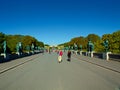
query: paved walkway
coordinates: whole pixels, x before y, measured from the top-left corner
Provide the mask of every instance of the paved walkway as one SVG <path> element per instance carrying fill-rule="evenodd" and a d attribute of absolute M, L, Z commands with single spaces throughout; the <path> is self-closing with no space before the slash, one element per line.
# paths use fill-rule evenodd
<path fill-rule="evenodd" d="M 0 73 L 2 73 L 10 69 L 18 66 L 28 62 L 35 59 L 36 58 L 40 56 L 40 54 L 34 54 L 36 55 L 28 56 L 23 58 L 19 58 L 14 60 L 7 61 L 9 62 L 0 63 Z"/>
<path fill-rule="evenodd" d="M 120 62 L 111 60 L 108 61 L 103 59 L 96 58 L 92 57 L 92 58 L 87 56 L 79 55 L 74 55 L 76 54 L 72 55 L 80 60 L 88 62 L 92 64 L 97 65 L 103 67 L 107 69 L 110 69 L 116 72 L 119 72 L 120 74 Z"/>
<path fill-rule="evenodd" d="M 82 55 L 78 55 L 72 54 L 72 56 L 79 59 L 80 60 L 88 62 L 92 64 L 97 65 L 101 67 L 103 67 L 107 69 L 110 69 L 116 72 L 120 73 L 120 62 L 111 60 L 108 61 L 103 59 L 95 58 L 93 56 L 93 58 L 86 56 Z M 15 67 L 19 65 L 23 64 L 34 59 L 35 58 L 37 57 L 35 56 L 39 57 L 39 54 L 35 54 L 37 55 L 34 55 L 22 58 L 17 58 L 19 59 L 8 61 L 10 62 L 0 63 L 0 73 L 4 72 L 4 71 L 9 69 L 10 68 Z"/>
<path fill-rule="evenodd" d="M 38 54 L 31 56 L 23 58 L 20 58 L 7 63 L 0 64 L 0 67 L 2 71 L 6 69 L 8 69 L 7 71 L 0 74 L 0 90 L 120 90 L 120 73 L 106 68 L 101 66 L 112 66 L 117 65 L 120 63 L 118 62 L 113 62 L 113 61 L 107 62 L 103 60 L 99 59 L 76 55 L 72 55 L 71 62 L 68 62 L 67 59 L 67 55 L 65 52 L 62 59 L 64 60 L 60 63 L 58 63 L 57 58 L 58 57 L 57 53 L 50 53 L 52 54 L 45 53 L 44 55 L 42 54 Z M 116 68 L 115 66 L 114 69 Z"/>

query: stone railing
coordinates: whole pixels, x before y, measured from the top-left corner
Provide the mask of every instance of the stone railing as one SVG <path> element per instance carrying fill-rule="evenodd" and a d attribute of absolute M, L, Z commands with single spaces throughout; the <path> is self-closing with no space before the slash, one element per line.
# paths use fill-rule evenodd
<path fill-rule="evenodd" d="M 28 52 L 24 53 L 20 54 L 22 55 L 16 54 L 7 54 L 5 55 L 6 54 L 1 54 L 0 57 L 0 63 L 7 62 L 15 59 L 24 57 L 36 54 L 41 53 L 43 52 L 41 51 L 35 51 L 34 53 L 32 52 L 26 53 Z"/>
<path fill-rule="evenodd" d="M 111 60 L 120 61 L 120 54 L 113 54 L 109 52 L 107 53 L 101 53 L 93 52 L 92 55 L 93 53 L 92 57 L 99 58 L 107 60 Z M 82 55 L 86 56 L 90 56 L 90 57 L 92 56 L 88 54 L 90 53 L 86 52 L 82 52 Z"/>
<path fill-rule="evenodd" d="M 120 54 L 109 54 L 109 59 L 111 60 L 115 60 L 120 62 Z"/>

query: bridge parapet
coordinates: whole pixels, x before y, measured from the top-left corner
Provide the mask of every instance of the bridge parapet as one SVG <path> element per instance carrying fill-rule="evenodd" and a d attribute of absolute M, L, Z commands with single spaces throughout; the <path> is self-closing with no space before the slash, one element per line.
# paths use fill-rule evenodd
<path fill-rule="evenodd" d="M 110 52 L 105 53 L 101 53 L 93 52 L 93 57 L 98 58 L 99 58 L 107 60 L 112 60 L 119 61 L 120 63 L 120 54 L 114 54 Z M 87 56 L 91 56 L 87 54 L 87 52 L 82 52 L 82 55 Z"/>

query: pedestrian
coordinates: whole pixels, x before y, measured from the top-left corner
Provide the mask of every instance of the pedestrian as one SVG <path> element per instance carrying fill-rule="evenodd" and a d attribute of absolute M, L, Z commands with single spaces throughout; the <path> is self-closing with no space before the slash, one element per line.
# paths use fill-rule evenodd
<path fill-rule="evenodd" d="M 71 51 L 69 49 L 67 54 L 68 58 L 68 59 L 66 60 L 71 61 Z"/>
<path fill-rule="evenodd" d="M 62 58 L 63 54 L 62 50 L 60 50 L 58 56 L 58 61 L 59 63 L 62 62 Z"/>
<path fill-rule="evenodd" d="M 57 54 L 59 54 L 59 50 L 57 50 Z"/>

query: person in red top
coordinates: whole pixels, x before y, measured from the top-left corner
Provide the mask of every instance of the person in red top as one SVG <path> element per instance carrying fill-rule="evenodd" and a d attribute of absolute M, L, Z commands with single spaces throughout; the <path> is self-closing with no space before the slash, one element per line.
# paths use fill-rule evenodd
<path fill-rule="evenodd" d="M 59 63 L 62 62 L 63 51 L 61 49 L 59 52 L 58 61 Z"/>

